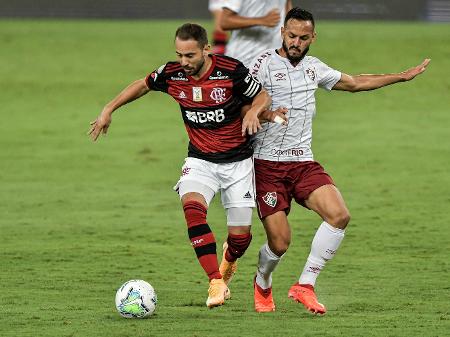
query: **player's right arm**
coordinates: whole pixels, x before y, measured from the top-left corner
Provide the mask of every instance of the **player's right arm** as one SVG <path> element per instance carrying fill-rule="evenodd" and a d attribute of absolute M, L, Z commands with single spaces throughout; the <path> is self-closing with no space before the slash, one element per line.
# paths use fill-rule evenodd
<path fill-rule="evenodd" d="M 260 26 L 273 27 L 277 26 L 281 18 L 279 9 L 274 8 L 268 12 L 265 16 L 259 17 L 246 17 L 238 15 L 238 13 L 229 8 L 224 7 L 222 13 L 220 24 L 221 28 L 226 31 L 231 30 L 246 28 L 256 26 Z"/>
<path fill-rule="evenodd" d="M 119 108 L 124 105 L 137 99 L 145 94 L 150 91 L 149 87 L 147 85 L 145 78 L 134 81 L 121 92 L 111 101 L 107 104 L 106 104 L 101 113 L 95 120 L 91 122 L 91 128 L 88 134 L 90 135 L 92 140 L 95 142 L 101 133 L 106 134 L 112 120 L 112 113 Z"/>

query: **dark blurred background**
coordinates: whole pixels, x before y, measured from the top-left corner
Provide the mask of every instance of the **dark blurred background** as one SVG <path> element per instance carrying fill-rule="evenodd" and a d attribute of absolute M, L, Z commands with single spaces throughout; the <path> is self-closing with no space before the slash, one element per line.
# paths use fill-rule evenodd
<path fill-rule="evenodd" d="M 65 0 L 0 0 L 0 17 L 7 18 L 94 18 L 117 19 L 209 19 L 209 13 L 207 8 L 208 0 L 165 0 L 161 1 L 151 0 Z M 319 19 L 346 20 L 352 19 L 359 20 L 396 20 L 411 21 L 418 20 L 440 22 L 450 22 L 450 0 L 384 0 L 380 1 L 372 0 L 293 0 L 294 6 L 299 6 L 311 11 Z"/>

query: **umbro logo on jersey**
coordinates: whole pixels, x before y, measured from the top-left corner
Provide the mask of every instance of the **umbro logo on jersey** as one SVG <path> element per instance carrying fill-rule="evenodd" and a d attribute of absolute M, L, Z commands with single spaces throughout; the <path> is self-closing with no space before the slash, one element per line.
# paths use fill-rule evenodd
<path fill-rule="evenodd" d="M 250 192 L 248 191 L 244 196 L 243 198 L 246 199 L 252 199 L 252 196 Z"/>
<path fill-rule="evenodd" d="M 186 99 L 187 97 L 184 91 L 181 91 L 178 97 L 181 99 Z"/>
<path fill-rule="evenodd" d="M 277 193 L 275 192 L 267 192 L 265 196 L 263 197 L 262 198 L 265 203 L 272 208 L 276 206 L 277 202 Z"/>
<path fill-rule="evenodd" d="M 284 73 L 277 73 L 273 76 L 276 78 L 276 81 L 281 81 L 286 80 L 286 74 Z"/>

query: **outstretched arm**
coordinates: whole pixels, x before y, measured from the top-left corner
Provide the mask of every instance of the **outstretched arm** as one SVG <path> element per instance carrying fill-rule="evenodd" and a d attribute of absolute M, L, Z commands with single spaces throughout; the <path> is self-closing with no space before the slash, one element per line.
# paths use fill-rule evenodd
<path fill-rule="evenodd" d="M 259 17 L 246 17 L 238 15 L 237 13 L 227 8 L 223 8 L 220 24 L 223 30 L 230 30 L 246 28 L 254 26 L 260 26 L 275 27 L 279 22 L 281 18 L 279 10 L 275 8 L 269 11 L 265 16 Z"/>
<path fill-rule="evenodd" d="M 354 92 L 365 91 L 377 89 L 382 87 L 400 82 L 409 81 L 413 79 L 418 75 L 424 72 L 430 61 L 430 59 L 425 59 L 421 64 L 417 66 L 404 71 L 400 73 L 390 74 L 364 74 L 352 76 L 344 73 L 342 73 L 341 78 L 332 89 L 334 90 L 340 90 Z"/>
<path fill-rule="evenodd" d="M 110 102 L 104 107 L 101 113 L 91 124 L 91 128 L 88 135 L 90 135 L 92 140 L 96 141 L 100 134 L 101 133 L 106 134 L 112 119 L 111 116 L 113 112 L 122 106 L 144 95 L 150 90 L 147 85 L 144 78 L 133 82 L 127 87 L 118 95 Z"/>

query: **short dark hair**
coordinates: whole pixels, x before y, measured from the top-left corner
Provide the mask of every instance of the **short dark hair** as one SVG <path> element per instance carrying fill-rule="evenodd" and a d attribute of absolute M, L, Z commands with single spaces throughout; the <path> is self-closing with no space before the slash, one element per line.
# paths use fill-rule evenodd
<path fill-rule="evenodd" d="M 287 13 L 284 22 L 284 26 L 286 26 L 287 22 L 291 19 L 295 19 L 301 21 L 311 21 L 311 22 L 314 28 L 315 24 L 313 16 L 311 13 L 305 10 L 298 7 L 294 7 Z"/>
<path fill-rule="evenodd" d="M 207 33 L 205 29 L 201 26 L 197 24 L 189 23 L 185 23 L 176 30 L 175 38 L 178 38 L 183 41 L 189 40 L 193 40 L 197 41 L 200 48 L 204 48 L 208 43 Z"/>

